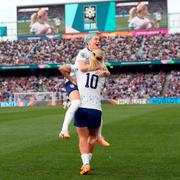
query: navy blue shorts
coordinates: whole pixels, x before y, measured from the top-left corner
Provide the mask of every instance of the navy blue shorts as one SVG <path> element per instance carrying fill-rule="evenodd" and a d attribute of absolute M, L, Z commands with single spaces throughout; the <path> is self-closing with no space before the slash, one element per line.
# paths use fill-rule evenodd
<path fill-rule="evenodd" d="M 75 85 L 74 85 L 69 81 L 65 83 L 65 87 L 67 95 L 69 96 L 72 91 L 77 90 L 78 90 L 78 87 Z"/>
<path fill-rule="evenodd" d="M 101 124 L 101 120 L 102 112 L 100 110 L 92 109 L 82 108 L 80 108 L 76 111 L 74 121 L 74 126 L 82 128 L 80 127 L 88 127 L 90 129 L 97 129 L 99 128 Z"/>

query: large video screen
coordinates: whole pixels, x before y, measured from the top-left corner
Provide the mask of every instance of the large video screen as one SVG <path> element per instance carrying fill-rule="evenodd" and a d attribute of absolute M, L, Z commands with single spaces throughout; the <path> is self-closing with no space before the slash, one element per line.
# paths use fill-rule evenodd
<path fill-rule="evenodd" d="M 64 5 L 49 5 L 45 6 L 35 6 L 29 7 L 31 6 L 25 7 L 18 7 L 17 10 L 17 31 L 19 36 L 24 35 L 37 35 L 56 34 L 60 34 L 65 33 L 65 10 Z"/>
<path fill-rule="evenodd" d="M 119 31 L 136 30 L 163 29 L 167 29 L 168 27 L 167 12 L 167 0 L 142 0 L 144 1 L 138 0 L 121 0 L 117 1 L 116 2 L 116 30 Z"/>
<path fill-rule="evenodd" d="M 121 32 L 131 33 L 131 35 L 137 35 L 141 33 L 160 33 L 167 33 L 168 31 L 167 4 L 167 0 L 118 0 L 116 1 L 95 2 L 83 3 L 77 3 L 69 4 L 71 3 L 56 5 L 30 6 L 22 6 L 17 8 L 17 26 L 18 38 L 31 36 L 38 35 L 47 35 L 42 37 L 51 38 L 54 36 L 46 36 L 49 35 L 55 35 L 54 38 L 58 35 L 63 36 L 60 34 L 69 34 L 89 32 L 93 31 L 106 32 L 114 32 L 123 33 Z"/>
<path fill-rule="evenodd" d="M 78 33 L 82 32 L 99 31 L 105 31 L 107 32 L 116 30 L 115 15 L 115 2 L 94 2 L 94 4 L 91 0 L 92 3 L 88 3 L 70 4 L 66 4 L 65 7 L 65 11 L 66 33 Z"/>

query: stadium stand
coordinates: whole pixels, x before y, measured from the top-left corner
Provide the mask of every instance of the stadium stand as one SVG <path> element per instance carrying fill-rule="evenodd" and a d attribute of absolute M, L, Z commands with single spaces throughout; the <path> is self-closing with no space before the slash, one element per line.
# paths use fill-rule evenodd
<path fill-rule="evenodd" d="M 133 73 L 113 75 L 109 78 L 107 84 L 109 85 L 104 89 L 103 94 L 103 96 L 107 98 L 113 97 L 114 99 L 123 98 L 131 98 L 129 97 L 138 98 L 144 98 L 161 97 L 161 94 L 166 77 L 166 73 L 162 72 L 158 73 L 149 73 L 145 74 L 141 73 Z"/>
<path fill-rule="evenodd" d="M 127 37 L 122 36 L 110 37 L 101 37 L 101 46 L 105 53 L 105 60 L 108 61 L 123 61 L 121 62 L 130 61 L 136 61 L 159 60 L 163 60 L 180 59 L 180 34 L 171 34 L 167 35 L 160 34 L 156 35 L 149 36 Z M 73 39 L 60 39 L 58 40 L 52 39 L 40 41 L 36 40 L 20 41 L 22 40 L 14 41 L 0 41 L 0 65 L 8 65 L 31 64 L 42 64 L 47 63 L 51 64 L 56 63 L 61 63 L 74 62 L 74 58 L 78 53 L 78 51 L 84 47 L 83 38 L 77 38 Z"/>
<path fill-rule="evenodd" d="M 107 78 L 106 86 L 102 93 L 103 98 L 111 98 L 115 99 L 122 98 L 132 98 L 130 97 L 139 98 L 144 98 L 161 97 L 165 96 L 170 97 L 180 97 L 180 71 L 172 71 L 169 73 L 162 72 L 150 73 L 124 73 L 113 75 L 108 79 Z M 61 78 L 63 77 L 59 75 L 55 77 L 53 76 L 50 77 L 46 76 L 41 76 L 19 77 L 1 77 L 0 80 L 1 87 L 0 96 L 0 101 L 7 101 L 13 98 L 14 92 L 18 93 L 25 92 L 58 92 L 64 90 L 64 79 Z M 167 91 L 165 95 L 163 95 L 163 91 L 165 87 L 166 76 L 169 76 L 169 79 Z"/>
<path fill-rule="evenodd" d="M 173 71 L 169 76 L 168 88 L 166 90 L 165 96 L 170 97 L 180 97 L 180 71 Z"/>
<path fill-rule="evenodd" d="M 14 92 L 18 93 L 25 92 L 57 92 L 62 91 L 62 90 L 64 87 L 64 81 L 61 76 L 60 75 L 55 77 L 42 76 L 38 76 L 22 77 L 1 77 L 0 80 L 0 90 L 1 88 L 0 95 L 0 101 L 8 101 L 13 98 L 13 96 Z"/>

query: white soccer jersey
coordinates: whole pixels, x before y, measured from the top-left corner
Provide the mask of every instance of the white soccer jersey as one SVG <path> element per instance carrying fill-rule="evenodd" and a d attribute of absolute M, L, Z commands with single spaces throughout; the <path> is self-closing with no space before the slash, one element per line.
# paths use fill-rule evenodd
<path fill-rule="evenodd" d="M 152 27 L 152 26 L 149 19 L 147 18 L 140 18 L 136 16 L 136 17 L 133 18 L 129 24 L 129 28 L 133 28 L 133 29 L 137 30 L 139 26 L 147 22 L 148 23 L 149 21 L 148 27 L 147 25 L 147 29 L 153 28 Z"/>
<path fill-rule="evenodd" d="M 80 95 L 81 102 L 80 107 L 84 108 L 93 109 L 102 110 L 101 107 L 101 90 L 103 89 L 105 81 L 105 77 L 99 77 L 94 70 L 94 72 L 88 72 L 84 73 L 77 69 L 76 74 L 77 83 Z"/>
<path fill-rule="evenodd" d="M 75 76 L 75 73 L 79 66 L 79 62 L 77 61 L 81 60 L 88 64 L 89 62 L 89 58 L 91 54 L 91 52 L 92 51 L 88 50 L 88 48 L 83 48 L 85 49 L 80 50 L 76 58 L 75 63 L 72 67 L 72 70 L 70 74 L 71 76 Z"/>
<path fill-rule="evenodd" d="M 75 64 L 78 64 L 78 61 L 81 60 L 85 62 L 85 63 L 89 63 L 89 58 L 92 52 L 87 48 L 83 48 L 85 49 L 80 50 L 76 58 Z"/>
<path fill-rule="evenodd" d="M 46 23 L 42 24 L 38 22 L 36 22 L 36 23 L 32 25 L 31 30 L 30 29 L 31 33 L 33 33 L 38 34 L 41 30 L 45 28 L 49 28 L 47 34 L 53 33 L 52 32 L 51 28 L 50 30 L 50 25 Z"/>
<path fill-rule="evenodd" d="M 58 18 L 54 18 L 54 21 L 56 26 L 60 26 L 61 24 L 61 20 Z"/>
<path fill-rule="evenodd" d="M 155 15 L 156 20 L 159 21 L 162 19 L 161 13 L 160 12 L 156 12 Z"/>

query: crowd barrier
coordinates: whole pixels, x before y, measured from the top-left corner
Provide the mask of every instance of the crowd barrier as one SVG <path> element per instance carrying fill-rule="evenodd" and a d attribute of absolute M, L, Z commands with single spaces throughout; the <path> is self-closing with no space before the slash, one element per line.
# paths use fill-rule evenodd
<path fill-rule="evenodd" d="M 125 99 L 119 99 L 117 104 L 180 104 L 180 98 L 172 98 L 169 97 L 165 98 L 156 98 L 140 99 L 133 98 Z"/>
<path fill-rule="evenodd" d="M 148 104 L 180 104 L 180 98 L 151 98 L 148 100 Z"/>
<path fill-rule="evenodd" d="M 180 104 L 180 98 L 155 98 L 143 99 L 133 98 L 129 98 L 127 99 L 120 99 L 116 100 L 110 99 L 104 99 L 102 100 L 102 104 L 117 104 L 121 105 L 130 104 Z M 53 105 L 49 102 L 36 104 L 32 104 L 29 102 L 28 101 L 24 102 L 17 102 L 11 101 L 13 102 L 0 102 L 0 107 L 22 107 L 35 106 L 39 105 L 38 106 L 42 105 L 47 106 L 45 105 L 49 106 Z M 58 106 L 62 104 L 56 103 L 57 107 Z"/>
<path fill-rule="evenodd" d="M 28 106 L 28 103 L 26 102 L 19 102 L 11 101 L 9 102 L 0 102 L 0 108 L 5 107 L 24 107 Z"/>

